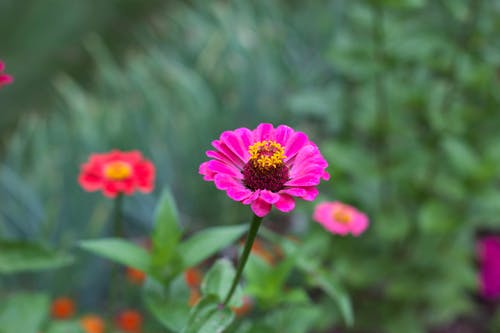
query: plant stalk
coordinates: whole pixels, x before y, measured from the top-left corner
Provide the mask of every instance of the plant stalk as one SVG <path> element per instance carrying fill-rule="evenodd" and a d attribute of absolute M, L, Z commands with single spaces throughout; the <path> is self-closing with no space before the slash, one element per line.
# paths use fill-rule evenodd
<path fill-rule="evenodd" d="M 223 303 L 224 307 L 228 304 L 237 286 L 245 266 L 248 258 L 251 251 L 252 246 L 256 237 L 263 218 L 256 215 L 254 215 L 252 222 L 247 235 L 244 248 L 238 263 L 237 271 L 232 283 L 231 287 Z"/>
<path fill-rule="evenodd" d="M 119 238 L 123 237 L 123 229 L 122 214 L 123 198 L 123 194 L 118 194 L 118 195 L 114 201 L 113 215 L 113 219 L 114 237 L 118 237 Z"/>
<path fill-rule="evenodd" d="M 108 304 L 110 311 L 114 311 L 113 306 L 118 302 L 122 290 L 120 280 L 120 270 L 119 266 L 115 263 L 111 263 L 111 267 Z M 112 237 L 120 238 L 124 237 L 123 232 L 122 212 L 123 200 L 124 195 L 120 193 L 114 200 L 113 205 L 112 220 L 113 226 Z"/>

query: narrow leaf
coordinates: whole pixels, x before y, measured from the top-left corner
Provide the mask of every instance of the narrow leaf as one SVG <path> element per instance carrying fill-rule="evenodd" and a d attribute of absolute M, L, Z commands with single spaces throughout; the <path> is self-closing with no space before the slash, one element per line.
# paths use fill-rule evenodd
<path fill-rule="evenodd" d="M 34 271 L 58 268 L 64 266 L 71 264 L 73 261 L 73 257 L 68 254 L 59 253 L 34 243 L 18 241 L 14 241 L 0 240 L 0 273 L 16 273 L 24 271 Z"/>
<path fill-rule="evenodd" d="M 234 319 L 234 313 L 227 307 L 221 308 L 219 306 L 218 297 L 210 295 L 203 298 L 192 310 L 187 325 L 181 333 L 222 333 L 231 324 Z"/>
<path fill-rule="evenodd" d="M 332 276 L 329 276 L 325 274 L 320 274 L 316 277 L 316 281 L 319 287 L 321 287 L 330 297 L 336 301 L 342 315 L 347 326 L 353 326 L 354 319 L 351 301 L 349 296 Z"/>
<path fill-rule="evenodd" d="M 181 238 L 181 231 L 176 206 L 173 198 L 169 191 L 165 190 L 162 195 L 156 209 L 154 230 L 152 236 L 153 247 L 152 254 L 152 265 L 155 267 L 161 267 L 167 264 L 176 253 L 175 249 Z"/>
<path fill-rule="evenodd" d="M 305 257 L 298 261 L 298 268 L 309 274 L 312 280 L 313 284 L 325 291 L 337 304 L 347 326 L 352 326 L 354 322 L 354 316 L 350 297 L 340 285 L 333 275 L 318 269 L 309 264 Z"/>
<path fill-rule="evenodd" d="M 124 265 L 132 267 L 141 270 L 145 272 L 149 272 L 150 266 L 150 256 L 147 251 L 131 242 L 115 238 L 106 238 L 104 239 L 81 241 L 79 245 L 84 249 L 97 255 Z"/>
<path fill-rule="evenodd" d="M 245 225 L 240 225 L 225 227 L 216 227 L 208 228 L 196 234 L 180 244 L 179 247 L 179 252 L 183 258 L 183 263 L 185 268 L 192 267 L 196 265 L 205 259 L 216 253 L 220 250 L 228 246 L 238 239 L 248 229 L 248 225 L 244 224 Z"/>
<path fill-rule="evenodd" d="M 207 273 L 202 283 L 201 288 L 203 295 L 214 295 L 218 298 L 219 302 L 222 302 L 228 294 L 231 284 L 236 274 L 236 271 L 231 262 L 226 259 L 220 259 L 215 263 Z M 243 293 L 240 287 L 238 287 L 233 295 L 229 304 L 231 306 L 241 306 Z"/>
<path fill-rule="evenodd" d="M 179 332 L 185 327 L 188 319 L 190 310 L 187 303 L 189 295 L 189 291 L 183 280 L 182 275 L 179 278 L 175 279 L 166 287 L 157 282 L 153 279 L 148 279 L 144 287 L 144 300 L 146 305 L 150 311 L 164 327 L 174 332 Z"/>
<path fill-rule="evenodd" d="M 49 309 L 49 299 L 47 295 L 43 294 L 38 294 L 18 293 L 6 299 L 2 299 L 0 303 L 0 333 L 7 333 L 19 332 L 26 333 L 35 333 L 39 332 L 41 325 L 48 315 Z"/>

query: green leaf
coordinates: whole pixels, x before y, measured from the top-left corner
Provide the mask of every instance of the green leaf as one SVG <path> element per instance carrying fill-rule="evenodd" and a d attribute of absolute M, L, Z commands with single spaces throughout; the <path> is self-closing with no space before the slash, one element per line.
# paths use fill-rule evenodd
<path fill-rule="evenodd" d="M 202 282 L 201 289 L 203 295 L 215 295 L 221 303 L 224 300 L 228 293 L 233 280 L 236 274 L 236 271 L 231 262 L 226 259 L 220 259 L 215 263 L 207 273 Z M 241 288 L 238 286 L 229 303 L 230 306 L 235 306 L 237 307 L 242 305 L 242 298 L 243 294 Z"/>
<path fill-rule="evenodd" d="M 418 220 L 420 229 L 424 232 L 428 234 L 445 234 L 451 231 L 459 225 L 459 219 L 454 219 L 453 211 L 450 211 L 447 205 L 434 201 L 429 201 L 423 205 L 420 209 L 418 213 Z"/>
<path fill-rule="evenodd" d="M 309 274 L 312 281 L 312 284 L 324 290 L 337 304 L 347 326 L 352 326 L 354 322 L 354 318 L 351 301 L 349 296 L 336 280 L 334 276 L 318 269 L 309 264 L 308 258 L 301 258 L 298 262 L 298 267 L 303 271 Z"/>
<path fill-rule="evenodd" d="M 168 263 L 176 254 L 175 250 L 181 238 L 182 233 L 179 224 L 178 214 L 174 200 L 172 196 L 168 190 L 165 190 L 162 195 L 156 209 L 154 230 L 152 236 L 153 247 L 152 254 L 152 267 L 162 267 Z"/>
<path fill-rule="evenodd" d="M 58 268 L 64 266 L 71 264 L 73 261 L 73 257 L 68 254 L 58 253 L 52 250 L 46 248 L 38 244 L 20 241 L 16 241 L 0 240 L 0 273 L 16 273 L 24 271 L 34 271 Z"/>
<path fill-rule="evenodd" d="M 183 262 L 185 268 L 193 267 L 205 259 L 216 253 L 220 250 L 228 246 L 240 237 L 248 229 L 248 225 L 244 224 L 245 225 L 240 225 L 225 227 L 212 227 L 199 232 L 180 244 L 179 247 L 179 252 L 182 256 Z"/>
<path fill-rule="evenodd" d="M 150 256 L 146 250 L 130 242 L 121 239 L 113 238 L 81 241 L 79 245 L 84 249 L 98 255 L 121 264 L 141 270 L 148 273 L 150 269 Z"/>
<path fill-rule="evenodd" d="M 270 329 L 268 332 L 276 332 L 299 333 L 315 331 L 314 328 L 317 328 L 318 323 L 324 315 L 319 308 L 311 304 L 293 305 L 285 304 L 271 311 L 265 316 L 264 321 Z M 250 332 L 261 332 L 261 330 L 254 330 Z"/>
<path fill-rule="evenodd" d="M 57 321 L 51 323 L 47 330 L 47 333 L 85 333 L 78 321 Z"/>
<path fill-rule="evenodd" d="M 347 326 L 352 326 L 354 322 L 354 318 L 352 306 L 351 301 L 349 296 L 333 277 L 324 273 L 322 274 L 318 274 L 314 279 L 319 287 L 323 289 L 332 299 L 336 301 L 345 322 Z"/>
<path fill-rule="evenodd" d="M 258 298 L 262 302 L 269 306 L 273 306 L 273 305 L 284 301 L 285 297 L 284 292 L 284 288 L 286 280 L 295 264 L 295 257 L 293 256 L 287 257 L 274 266 L 270 265 L 259 257 L 251 255 L 248 260 L 244 273 L 247 282 L 246 291 L 250 294 Z"/>
<path fill-rule="evenodd" d="M 231 324 L 234 319 L 234 314 L 228 307 L 220 308 L 217 296 L 210 295 L 205 297 L 195 306 L 191 312 L 187 325 L 181 333 L 222 333 Z"/>
<path fill-rule="evenodd" d="M 48 315 L 49 309 L 49 297 L 45 294 L 38 294 L 18 293 L 6 299 L 2 299 L 0 303 L 0 333 L 11 333 L 15 332 L 30 333 L 38 333 L 43 322 Z"/>
<path fill-rule="evenodd" d="M 146 305 L 150 311 L 159 321 L 163 326 L 172 331 L 177 332 L 181 331 L 186 325 L 189 316 L 190 308 L 188 307 L 189 291 L 183 280 L 183 275 L 172 281 L 166 288 L 153 279 L 148 279 L 144 286 L 144 300 Z"/>

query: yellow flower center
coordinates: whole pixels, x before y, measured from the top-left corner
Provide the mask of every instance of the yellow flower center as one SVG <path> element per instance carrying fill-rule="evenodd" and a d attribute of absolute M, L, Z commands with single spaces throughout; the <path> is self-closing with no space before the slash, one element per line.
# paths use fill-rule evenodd
<path fill-rule="evenodd" d="M 275 168 L 282 165 L 283 161 L 286 157 L 284 154 L 284 148 L 280 144 L 275 141 L 267 140 L 263 140 L 255 143 L 249 147 L 250 159 L 255 167 L 261 169 L 266 169 Z"/>
<path fill-rule="evenodd" d="M 352 214 L 348 211 L 345 209 L 341 207 L 338 208 L 333 211 L 333 219 L 337 222 L 344 224 L 348 224 L 352 219 Z"/>
<path fill-rule="evenodd" d="M 130 164 L 122 161 L 115 161 L 107 164 L 104 169 L 104 174 L 106 178 L 113 180 L 122 180 L 127 178 L 131 175 L 132 171 Z"/>

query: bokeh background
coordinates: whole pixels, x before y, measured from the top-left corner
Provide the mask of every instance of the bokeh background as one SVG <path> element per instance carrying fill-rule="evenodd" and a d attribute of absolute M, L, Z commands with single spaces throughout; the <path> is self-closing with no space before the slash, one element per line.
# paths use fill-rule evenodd
<path fill-rule="evenodd" d="M 345 286 L 354 305 L 355 325 L 351 328 L 339 328 L 339 332 L 499 332 L 500 314 L 493 303 L 480 300 L 476 254 L 477 233 L 495 232 L 500 224 L 500 112 L 500 0 L 331 0 L 305 1 L 285 0 L 152 1 L 0 0 L 0 55 L 16 82 L 0 91 L 0 234 L 2 238 L 32 240 L 78 255 L 75 265 L 46 273 L 0 276 L 0 298 L 13 290 L 48 290 L 52 295 L 71 294 L 84 309 L 100 309 L 106 286 L 106 265 L 74 248 L 77 240 L 105 236 L 112 203 L 98 194 L 86 194 L 76 182 L 80 164 L 93 152 L 104 152 L 113 148 L 141 150 L 157 167 L 156 192 L 150 195 L 136 195 L 125 200 L 126 231 L 129 237 L 146 237 L 151 229 L 153 209 L 163 187 L 170 187 L 179 206 L 183 227 L 191 232 L 210 225 L 241 223 L 248 220 L 249 209 L 233 202 L 198 175 L 198 165 L 206 159 L 204 153 L 223 130 L 266 123 L 287 124 L 310 135 L 329 162 L 332 179 L 322 185 L 319 200 L 338 200 L 355 205 L 370 216 L 371 226 L 360 238 L 319 235 L 317 253 Z M 270 220 L 291 234 L 302 235 L 322 232 L 310 219 L 314 203 L 301 203 L 292 215 L 273 214 Z M 323 313 L 328 326 L 340 327 L 339 315 Z"/>

